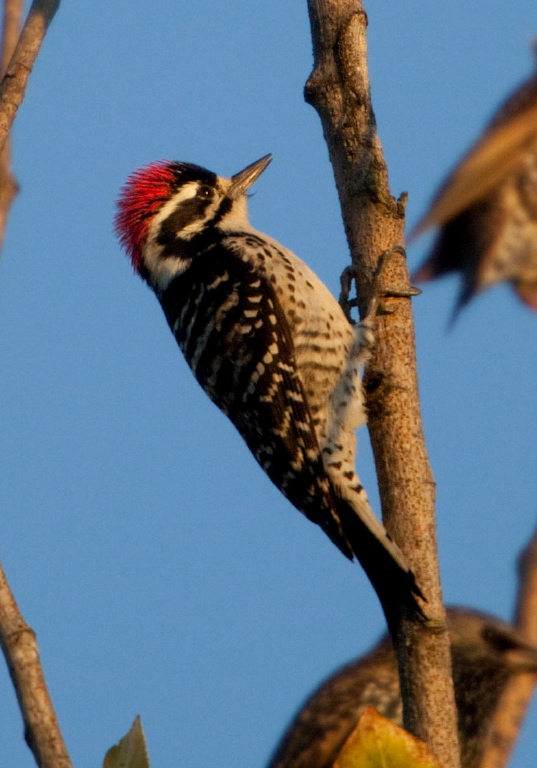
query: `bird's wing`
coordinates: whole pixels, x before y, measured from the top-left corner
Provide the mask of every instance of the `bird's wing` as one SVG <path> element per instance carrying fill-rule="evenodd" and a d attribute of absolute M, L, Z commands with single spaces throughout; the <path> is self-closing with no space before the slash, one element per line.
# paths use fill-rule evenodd
<path fill-rule="evenodd" d="M 312 417 L 297 369 L 290 330 L 273 286 L 269 280 L 223 245 L 210 248 L 188 271 L 188 287 L 181 278 L 166 293 L 167 306 L 162 302 L 172 330 L 194 374 L 210 398 L 231 420 L 266 473 L 288 499 L 311 520 L 319 525 L 348 558 L 353 556 L 336 512 L 337 502 L 324 468 Z M 182 320 L 178 322 L 173 307 L 182 306 Z"/>

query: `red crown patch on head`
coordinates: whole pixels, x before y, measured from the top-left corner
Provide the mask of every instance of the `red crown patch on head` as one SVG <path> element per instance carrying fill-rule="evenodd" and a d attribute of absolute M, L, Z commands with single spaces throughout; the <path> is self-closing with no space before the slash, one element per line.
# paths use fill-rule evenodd
<path fill-rule="evenodd" d="M 126 249 L 135 270 L 139 273 L 142 259 L 142 248 L 147 236 L 151 220 L 168 198 L 175 182 L 174 163 L 169 161 L 157 161 L 135 171 L 128 179 L 121 191 L 117 204 L 117 213 L 115 219 L 115 229 L 122 245 Z"/>

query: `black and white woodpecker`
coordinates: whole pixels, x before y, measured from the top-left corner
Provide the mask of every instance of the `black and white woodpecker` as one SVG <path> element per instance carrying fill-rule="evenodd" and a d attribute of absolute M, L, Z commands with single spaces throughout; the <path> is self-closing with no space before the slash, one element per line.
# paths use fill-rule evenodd
<path fill-rule="evenodd" d="M 320 527 L 349 559 L 359 559 L 385 608 L 389 603 L 417 610 L 416 594 L 420 593 L 404 557 L 372 511 L 365 491 L 355 472 L 356 428 L 366 423 L 360 374 L 372 344 L 376 299 L 363 322 L 351 326 L 333 295 L 303 261 L 270 237 L 254 229 L 248 221 L 246 192 L 272 160 L 269 154 L 227 179 L 196 165 L 182 162 L 160 161 L 135 171 L 121 191 L 115 227 L 136 271 L 156 293 L 170 327 L 194 375 L 212 401 L 228 416 L 265 472 L 292 504 Z"/>

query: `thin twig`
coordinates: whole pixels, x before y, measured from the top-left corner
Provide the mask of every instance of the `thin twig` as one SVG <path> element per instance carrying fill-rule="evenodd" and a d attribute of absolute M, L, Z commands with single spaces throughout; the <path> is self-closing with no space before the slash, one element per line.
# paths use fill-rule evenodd
<path fill-rule="evenodd" d="M 0 150 L 4 147 L 19 106 L 23 100 L 28 80 L 49 25 L 60 4 L 60 0 L 34 0 L 7 70 L 0 85 Z"/>
<path fill-rule="evenodd" d="M 527 710 L 537 684 L 537 674 L 524 674 L 516 677 L 510 682 L 503 695 L 491 725 L 489 742 L 483 757 L 481 768 L 503 768 L 507 765 L 521 728 Z M 514 623 L 522 636 L 529 644 L 537 646 L 537 529 L 521 554 L 518 561 L 519 587 Z"/>
<path fill-rule="evenodd" d="M 459 763 L 455 707 L 452 682 L 449 645 L 441 593 L 436 544 L 434 504 L 435 487 L 425 447 L 418 392 L 414 334 L 408 273 L 404 256 L 400 254 L 391 259 L 384 275 L 394 295 L 385 302 L 394 312 L 377 319 L 377 344 L 364 381 L 369 415 L 369 429 L 375 459 L 385 525 L 406 556 L 428 601 L 424 607 L 429 622 L 419 622 L 402 615 L 387 617 L 397 650 L 402 685 L 405 727 L 426 742 L 445 768 L 455 768 Z M 308 0 L 314 52 L 314 69 L 306 85 L 306 100 L 318 110 L 329 150 L 353 262 L 361 278 L 358 288 L 358 301 L 362 317 L 366 309 L 378 258 L 384 251 L 392 251 L 404 243 L 404 200 L 395 201 L 390 192 L 387 172 L 372 110 L 367 69 L 366 16 L 360 0 Z"/>
<path fill-rule="evenodd" d="M 22 14 L 23 0 L 4 0 L 4 8 L 0 60 L 0 77 L 3 79 L 19 38 Z M 18 191 L 18 184 L 11 171 L 10 148 L 9 138 L 0 152 L 0 251 L 1 253 L 8 218 L 12 203 Z"/>
<path fill-rule="evenodd" d="M 4 6 L 1 49 L 0 60 L 0 77 L 3 79 L 19 38 L 23 6 L 23 0 L 4 0 Z"/>
<path fill-rule="evenodd" d="M 25 737 L 39 768 L 73 768 L 61 734 L 55 712 L 48 691 L 41 665 L 34 631 L 23 619 L 1 566 L 0 567 L 0 645 L 4 654 L 22 714 L 25 728 Z"/>
<path fill-rule="evenodd" d="M 0 565 L 0 643 L 18 700 L 25 727 L 25 737 L 39 768 L 73 768 L 61 735 L 42 669 L 34 631 L 23 619 L 3 571 Z M 18 108 L 24 97 L 27 81 L 49 24 L 59 5 L 59 0 L 35 0 L 19 38 L 22 0 L 5 0 L 0 65 L 2 80 L 0 87 L 0 249 L 11 204 L 18 187 L 12 176 L 10 166 L 9 133 Z"/>

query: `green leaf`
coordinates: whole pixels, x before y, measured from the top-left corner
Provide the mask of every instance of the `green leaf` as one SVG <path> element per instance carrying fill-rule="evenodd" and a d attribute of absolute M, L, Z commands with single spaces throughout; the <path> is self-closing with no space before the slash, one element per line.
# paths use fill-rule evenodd
<path fill-rule="evenodd" d="M 347 740 L 335 763 L 333 768 L 442 768 L 428 750 L 427 745 L 379 714 L 373 707 L 368 706 L 361 717 L 352 733 Z"/>
<path fill-rule="evenodd" d="M 109 749 L 104 759 L 103 768 L 150 768 L 145 738 L 141 723 L 141 719 L 137 715 L 130 730 L 120 741 L 120 742 Z"/>

